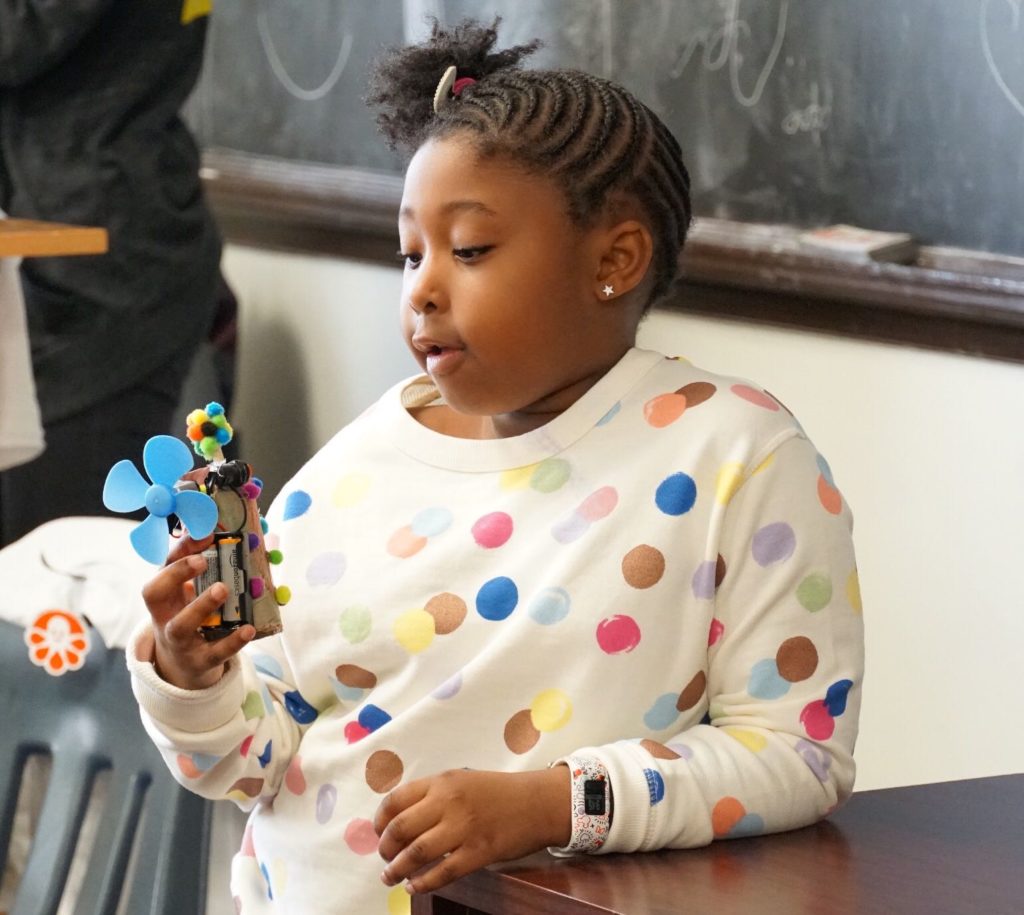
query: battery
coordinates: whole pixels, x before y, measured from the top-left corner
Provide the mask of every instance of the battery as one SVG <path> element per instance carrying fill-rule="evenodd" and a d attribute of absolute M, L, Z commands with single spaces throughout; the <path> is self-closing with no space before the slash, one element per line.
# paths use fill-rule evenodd
<path fill-rule="evenodd" d="M 201 553 L 207 562 L 207 568 L 193 579 L 197 596 L 217 582 L 223 582 L 227 589 L 227 596 L 220 609 L 204 621 L 201 627 L 206 638 L 219 638 L 241 625 L 252 622 L 247 583 L 247 543 L 241 536 L 216 534 L 214 545 Z"/>

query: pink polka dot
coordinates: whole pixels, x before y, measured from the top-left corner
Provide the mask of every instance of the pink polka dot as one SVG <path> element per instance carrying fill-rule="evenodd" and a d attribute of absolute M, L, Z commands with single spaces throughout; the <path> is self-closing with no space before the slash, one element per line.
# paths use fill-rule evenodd
<path fill-rule="evenodd" d="M 344 732 L 347 742 L 351 744 L 356 742 L 369 734 L 370 730 L 364 727 L 357 721 L 352 721 L 345 725 Z"/>
<path fill-rule="evenodd" d="M 764 392 L 747 385 L 742 384 L 732 385 L 731 391 L 741 398 L 757 406 L 776 412 L 780 410 L 779 404 L 772 398 Z"/>
<path fill-rule="evenodd" d="M 296 755 L 291 761 L 286 771 L 284 779 L 286 787 L 295 795 L 302 795 L 306 789 L 306 782 L 302 768 L 301 756 Z"/>
<path fill-rule="evenodd" d="M 513 522 L 511 517 L 503 512 L 493 512 L 482 517 L 472 526 L 472 534 L 477 544 L 484 548 L 491 549 L 499 547 L 506 543 L 513 533 Z"/>
<path fill-rule="evenodd" d="M 239 749 L 240 755 L 243 757 L 247 757 L 255 735 L 250 735 L 244 739 Z"/>
<path fill-rule="evenodd" d="M 242 856 L 255 858 L 256 856 L 252 838 L 253 827 L 247 824 L 244 830 L 239 853 Z"/>
<path fill-rule="evenodd" d="M 347 825 L 344 834 L 344 839 L 350 850 L 359 855 L 366 855 L 375 852 L 378 846 L 378 838 L 374 831 L 371 820 L 356 818 Z"/>
<path fill-rule="evenodd" d="M 835 722 L 833 718 L 829 713 L 824 700 L 817 700 L 808 704 L 803 710 L 800 716 L 800 720 L 808 736 L 815 740 L 828 740 L 834 732 Z"/>
<path fill-rule="evenodd" d="M 623 653 L 632 651 L 639 643 L 641 636 L 640 628 L 634 619 L 625 615 L 615 615 L 599 622 L 596 632 L 597 641 L 602 650 L 609 654 Z"/>
<path fill-rule="evenodd" d="M 577 510 L 578 515 L 590 522 L 598 521 L 608 516 L 616 507 L 618 500 L 617 490 L 610 486 L 606 486 L 594 492 L 583 501 Z"/>
<path fill-rule="evenodd" d="M 710 647 L 717 643 L 724 633 L 724 625 L 721 620 L 713 617 L 710 628 L 708 643 L 708 647 Z"/>

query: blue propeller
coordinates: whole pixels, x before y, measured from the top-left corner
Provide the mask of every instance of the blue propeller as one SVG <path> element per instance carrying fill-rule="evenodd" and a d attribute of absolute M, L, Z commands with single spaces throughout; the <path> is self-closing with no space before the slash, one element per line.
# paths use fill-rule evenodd
<path fill-rule="evenodd" d="M 130 533 L 130 540 L 137 553 L 149 563 L 162 565 L 168 552 L 168 529 L 166 519 L 171 514 L 177 515 L 193 539 L 202 539 L 212 532 L 218 520 L 218 510 L 213 498 L 203 493 L 187 490 L 175 492 L 174 485 L 182 475 L 193 469 L 193 459 L 189 448 L 178 439 L 168 435 L 159 435 L 149 439 L 143 449 L 143 465 L 152 483 L 147 482 L 130 460 L 119 461 L 108 473 L 103 490 L 103 504 L 112 511 L 126 513 L 145 507 L 151 514 Z"/>

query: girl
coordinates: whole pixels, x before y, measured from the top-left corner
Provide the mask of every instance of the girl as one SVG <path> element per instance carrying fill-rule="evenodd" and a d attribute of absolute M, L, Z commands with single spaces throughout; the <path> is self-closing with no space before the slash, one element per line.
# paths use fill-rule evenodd
<path fill-rule="evenodd" d="M 387 138 L 412 150 L 398 222 L 405 268 L 400 323 L 424 375 L 399 384 L 324 447 L 289 484 L 268 514 L 284 555 L 279 578 L 293 589 L 282 635 L 245 645 L 251 630 L 208 644 L 195 629 L 225 596 L 219 584 L 195 597 L 186 584 L 203 566 L 201 542 L 183 542 L 144 593 L 153 621 L 135 638 L 130 664 L 145 722 L 179 780 L 210 798 L 231 798 L 253 812 L 231 878 L 241 912 L 388 913 L 409 911 L 408 893 L 430 891 L 476 868 L 548 847 L 560 854 L 688 848 L 722 838 L 792 829 L 824 817 L 851 793 L 862 665 L 862 631 L 850 515 L 825 463 L 788 411 L 759 387 L 633 347 L 640 317 L 671 285 L 690 218 L 688 180 L 676 142 L 655 115 L 620 86 L 573 71 L 528 71 L 517 66 L 535 45 L 494 52 L 496 30 L 469 23 L 383 57 L 372 84 Z"/>

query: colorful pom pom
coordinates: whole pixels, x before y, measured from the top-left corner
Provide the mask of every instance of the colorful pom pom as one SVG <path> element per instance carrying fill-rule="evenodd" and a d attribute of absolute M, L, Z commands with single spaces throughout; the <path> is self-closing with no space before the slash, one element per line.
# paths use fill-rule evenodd
<path fill-rule="evenodd" d="M 248 499 L 253 500 L 257 499 L 260 493 L 260 489 L 253 485 L 251 481 L 245 483 L 240 487 L 240 491 L 243 496 Z"/>
<path fill-rule="evenodd" d="M 267 553 L 267 557 L 270 564 L 276 565 L 281 563 L 283 559 L 283 554 L 280 550 L 274 549 L 276 550 L 271 550 Z"/>
<path fill-rule="evenodd" d="M 187 419 L 187 438 L 192 441 L 194 451 L 209 460 L 216 458 L 222 447 L 230 442 L 233 436 L 233 430 L 225 415 L 223 406 L 216 402 L 210 402 L 204 410 L 198 409 L 189 413 Z"/>
<path fill-rule="evenodd" d="M 264 582 L 262 578 L 258 577 L 253 577 L 250 581 L 250 595 L 255 599 L 259 599 L 264 594 Z"/>
<path fill-rule="evenodd" d="M 284 585 L 276 587 L 275 594 L 276 600 L 279 606 L 284 606 L 291 600 L 291 589 Z"/>
<path fill-rule="evenodd" d="M 265 536 L 269 531 L 269 525 L 265 518 L 261 516 L 260 520 L 261 530 Z"/>

